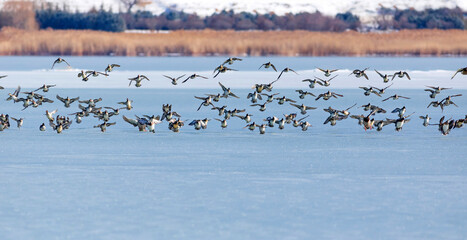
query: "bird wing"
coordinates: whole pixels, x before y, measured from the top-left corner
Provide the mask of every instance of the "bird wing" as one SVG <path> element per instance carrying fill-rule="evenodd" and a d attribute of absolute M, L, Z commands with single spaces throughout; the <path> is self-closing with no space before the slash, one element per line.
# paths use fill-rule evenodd
<path fill-rule="evenodd" d="M 66 100 L 58 95 L 56 95 L 56 98 L 59 100 L 64 103 L 65 101 Z"/>
<path fill-rule="evenodd" d="M 384 78 L 384 75 L 380 73 L 380 72 L 375 69 L 375 73 L 376 71 L 377 73 L 380 77 Z"/>
<path fill-rule="evenodd" d="M 271 66 L 275 71 L 276 73 L 277 71 L 277 69 L 276 68 L 272 63 Z"/>
<path fill-rule="evenodd" d="M 228 90 L 224 85 L 219 82 L 218 83 L 221 87 L 223 91 L 228 91 Z"/>
<path fill-rule="evenodd" d="M 369 79 L 366 73 L 363 73 L 363 75 L 368 81 Z"/>
<path fill-rule="evenodd" d="M 460 70 L 459 68 L 451 78 L 452 80 L 456 75 L 456 74 L 463 71 L 463 68 L 460 68 Z"/>
<path fill-rule="evenodd" d="M 404 72 L 403 75 L 407 76 L 407 77 L 410 81 L 411 79 L 408 73 L 406 72 Z"/>
<path fill-rule="evenodd" d="M 278 80 L 281 76 L 285 69 L 282 71 L 281 72 L 277 79 L 275 80 Z"/>
<path fill-rule="evenodd" d="M 127 118 L 127 117 L 123 115 L 122 117 L 124 120 L 125 121 L 136 127 L 138 125 L 138 121 L 134 119 Z"/>

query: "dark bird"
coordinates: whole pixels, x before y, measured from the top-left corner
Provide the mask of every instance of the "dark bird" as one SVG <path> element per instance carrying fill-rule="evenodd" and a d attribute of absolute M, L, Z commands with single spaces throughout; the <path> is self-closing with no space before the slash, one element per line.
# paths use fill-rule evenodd
<path fill-rule="evenodd" d="M 403 78 L 405 76 L 409 79 L 407 80 L 411 80 L 411 79 L 408 73 L 404 71 L 397 71 L 399 72 L 395 72 L 393 75 L 391 80 L 395 80 L 394 79 L 396 76 L 400 78 Z"/>
<path fill-rule="evenodd" d="M 196 74 L 193 74 L 191 75 L 182 82 L 183 83 L 187 82 L 189 79 L 194 79 L 198 77 L 198 78 L 202 78 L 207 79 L 209 78 Z"/>
<path fill-rule="evenodd" d="M 467 67 L 462 68 L 458 69 L 452 77 L 451 79 L 453 79 L 456 75 L 457 73 L 461 73 L 463 75 L 467 75 Z"/>
<path fill-rule="evenodd" d="M 221 65 L 217 67 L 214 71 L 215 74 L 213 78 L 217 77 L 220 73 L 225 73 L 227 71 L 237 71 L 237 70 L 226 67 L 223 65 Z M 216 72 L 217 70 L 217 74 Z"/>
<path fill-rule="evenodd" d="M 171 80 L 171 82 L 173 85 L 177 85 L 178 84 L 177 81 L 185 76 L 186 74 L 183 75 L 178 77 L 177 78 L 168 76 L 166 75 L 162 75 L 165 77 Z"/>
<path fill-rule="evenodd" d="M 332 73 L 339 70 L 340 69 L 334 69 L 332 70 L 326 69 L 316 68 L 319 70 L 325 73 L 323 74 L 327 77 L 329 77 L 331 74 Z"/>
<path fill-rule="evenodd" d="M 389 78 L 393 75 L 384 74 L 384 75 L 378 71 L 376 70 L 374 71 L 382 78 L 384 83 L 385 83 L 389 82 Z"/>
<path fill-rule="evenodd" d="M 298 75 L 298 73 L 294 71 L 294 70 L 287 67 L 283 69 L 277 79 L 278 80 L 281 76 L 283 73 L 291 71 L 292 72 L 293 72 Z"/>
<path fill-rule="evenodd" d="M 261 69 L 264 65 L 264 69 L 265 67 L 266 69 L 270 67 L 272 67 L 274 71 L 278 72 L 277 71 L 277 70 L 275 66 L 270 62 L 268 62 L 263 64 L 258 68 Z"/>
<path fill-rule="evenodd" d="M 364 72 L 369 68 L 366 68 L 362 70 L 357 69 L 353 70 L 351 74 L 348 75 L 350 75 L 354 74 L 355 76 L 355 77 L 359 78 L 363 76 L 364 77 L 368 80 L 369 80 L 369 79 L 366 73 Z"/>
<path fill-rule="evenodd" d="M 411 98 L 407 97 L 406 97 L 395 94 L 396 95 L 393 95 L 381 101 L 383 101 L 383 102 L 388 100 L 391 99 L 396 100 L 400 98 L 409 99 Z"/>
<path fill-rule="evenodd" d="M 222 65 L 228 64 L 231 65 L 235 62 L 233 61 L 242 61 L 242 59 L 234 57 L 233 58 L 231 57 L 224 61 Z"/>
<path fill-rule="evenodd" d="M 120 67 L 120 65 L 118 64 L 109 64 L 105 69 L 105 74 L 107 74 L 107 73 L 112 71 L 115 67 Z"/>
<path fill-rule="evenodd" d="M 53 64 L 51 69 L 53 69 L 55 64 L 58 64 L 64 62 L 70 67 L 71 67 L 69 63 L 64 59 L 60 57 L 56 59 Z"/>

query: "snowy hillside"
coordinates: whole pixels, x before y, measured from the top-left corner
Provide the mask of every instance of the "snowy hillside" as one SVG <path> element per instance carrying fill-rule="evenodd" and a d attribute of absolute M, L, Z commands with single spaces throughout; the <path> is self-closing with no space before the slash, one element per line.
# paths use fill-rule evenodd
<path fill-rule="evenodd" d="M 294 0 L 290 1 L 284 0 L 258 0 L 254 1 L 248 0 L 224 0 L 220 1 L 212 0 L 200 0 L 196 1 L 186 0 L 147 0 L 148 4 L 140 7 L 135 6 L 133 10 L 147 10 L 157 14 L 164 12 L 168 9 L 181 10 L 190 13 L 196 13 L 201 16 L 210 15 L 216 11 L 227 10 L 264 13 L 273 12 L 280 15 L 287 13 L 310 12 L 319 11 L 326 15 L 334 16 L 335 14 L 349 11 L 361 17 L 364 21 L 376 15 L 377 9 L 381 6 L 389 8 L 396 7 L 400 9 L 413 8 L 420 10 L 427 8 L 439 8 L 443 7 L 452 8 L 459 7 L 467 11 L 467 1 L 463 0 L 329 0 L 325 1 L 319 0 Z M 120 0 L 41 0 L 38 2 L 48 2 L 56 4 L 60 6 L 67 5 L 73 11 L 86 11 L 93 7 L 99 8 L 102 5 L 106 9 L 111 9 L 114 11 L 124 11 L 125 7 Z M 1 3 L 7 0 L 0 0 Z"/>

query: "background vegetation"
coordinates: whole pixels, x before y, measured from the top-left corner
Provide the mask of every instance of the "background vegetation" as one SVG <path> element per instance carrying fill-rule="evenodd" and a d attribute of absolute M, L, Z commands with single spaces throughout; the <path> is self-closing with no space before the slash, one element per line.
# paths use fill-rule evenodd
<path fill-rule="evenodd" d="M 135 0 L 121 0 L 128 2 L 128 11 L 120 13 L 114 13 L 108 10 L 100 9 L 92 9 L 87 13 L 73 12 L 69 11 L 66 6 L 59 7 L 51 4 L 44 4 L 40 6 L 34 6 L 32 2 L 18 1 L 7 1 L 0 13 L 0 27 L 9 26 L 24 29 L 45 29 L 49 28 L 58 29 L 83 29 L 119 32 L 129 29 L 154 30 L 199 30 L 203 29 L 224 30 L 297 30 L 341 32 L 347 30 L 364 30 L 359 18 L 349 12 L 345 13 L 340 13 L 335 16 L 326 16 L 318 12 L 311 13 L 305 12 L 280 16 L 273 13 L 265 14 L 250 13 L 244 12 L 236 13 L 232 11 L 223 11 L 204 17 L 193 14 L 168 10 L 162 14 L 156 15 L 147 11 L 132 12 L 131 8 L 139 2 Z M 451 9 L 429 9 L 422 11 L 417 11 L 412 9 L 402 10 L 397 9 L 381 8 L 379 12 L 379 16 L 374 29 L 384 30 L 419 29 L 465 29 L 464 13 L 459 8 Z"/>
<path fill-rule="evenodd" d="M 467 55 L 467 31 L 459 30 L 404 30 L 396 32 L 378 33 L 359 33 L 354 31 L 340 32 L 318 32 L 298 30 L 292 31 L 244 31 L 222 30 L 217 31 L 209 30 L 180 30 L 154 34 L 138 33 L 116 33 L 100 31 L 80 30 L 41 30 L 29 31 L 10 28 L 3 28 L 0 32 L 0 55 L 110 55 L 133 56 L 154 56 L 177 55 L 195 56 L 204 55 L 258 56 L 271 55 L 296 56 L 322 56 L 329 55 L 352 56 L 379 55 L 435 55 Z"/>

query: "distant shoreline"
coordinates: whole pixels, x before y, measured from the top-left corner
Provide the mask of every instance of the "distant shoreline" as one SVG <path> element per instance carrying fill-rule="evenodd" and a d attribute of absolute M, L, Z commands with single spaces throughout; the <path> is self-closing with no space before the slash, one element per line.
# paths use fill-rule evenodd
<path fill-rule="evenodd" d="M 287 31 L 256 31 L 248 32 L 203 30 L 199 31 L 175 31 L 160 33 L 117 33 L 82 30 L 49 30 L 27 31 L 10 28 L 3 28 L 0 32 L 0 56 L 45 56 L 49 55 L 92 56 L 221 56 L 225 55 L 234 56 L 421 56 L 467 56 L 467 31 L 459 30 L 405 30 L 397 32 L 381 33 L 361 33 L 350 31 L 341 33 L 329 32 Z"/>

